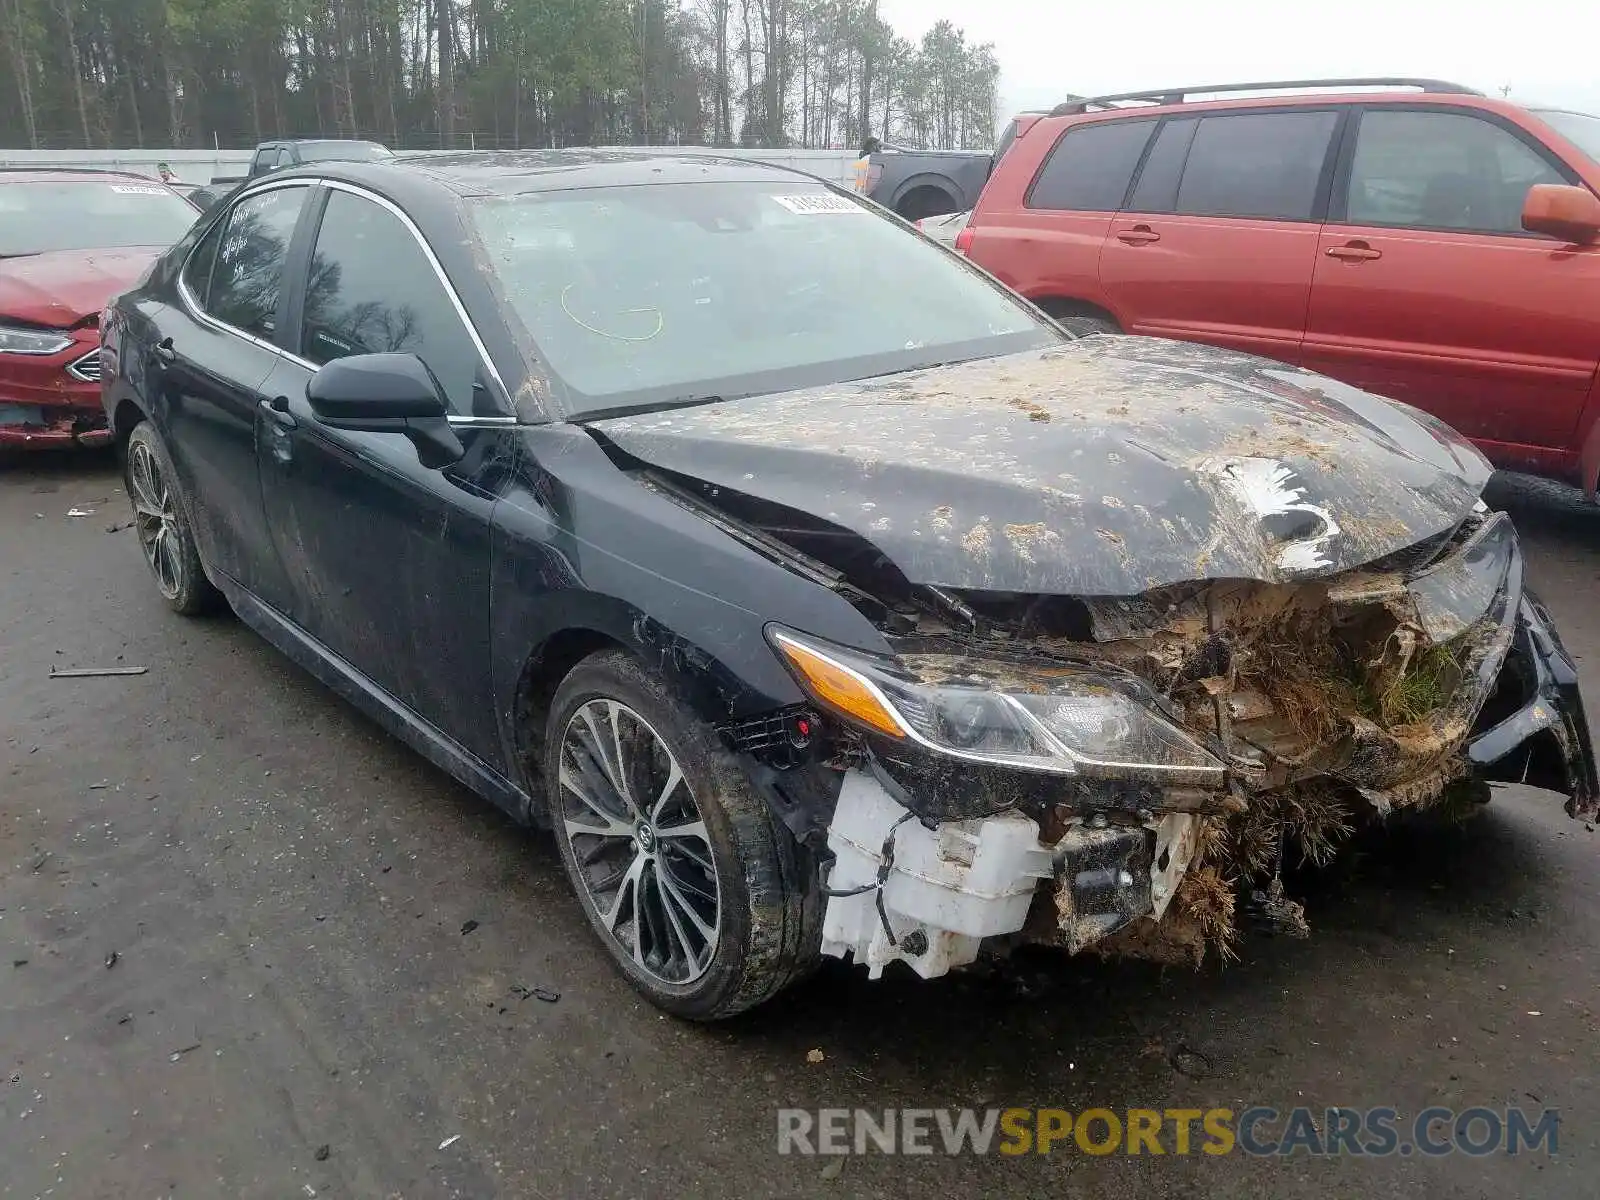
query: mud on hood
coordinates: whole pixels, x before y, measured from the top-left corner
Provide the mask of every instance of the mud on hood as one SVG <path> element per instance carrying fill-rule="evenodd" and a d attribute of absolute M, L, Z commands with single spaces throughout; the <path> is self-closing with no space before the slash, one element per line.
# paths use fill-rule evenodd
<path fill-rule="evenodd" d="M 1315 374 L 1254 357 L 1183 343 L 1132 337 L 1100 337 L 1055 349 L 780 395 L 598 422 L 592 427 L 625 453 L 655 467 L 821 517 L 872 542 L 914 583 L 981 591 L 1122 596 L 1188 580 L 1230 578 L 1282 582 L 1330 575 L 1367 563 L 1453 528 L 1475 505 L 1492 469 L 1472 447 L 1432 418 Z"/>

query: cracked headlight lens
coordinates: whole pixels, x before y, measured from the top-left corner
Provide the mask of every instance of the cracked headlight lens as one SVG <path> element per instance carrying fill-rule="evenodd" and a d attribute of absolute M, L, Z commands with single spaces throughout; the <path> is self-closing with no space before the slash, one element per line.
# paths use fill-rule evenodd
<path fill-rule="evenodd" d="M 1068 775 L 1151 778 L 1169 782 L 1222 782 L 1224 764 L 1133 692 L 1135 688 L 1086 671 L 1048 670 L 1035 679 L 1008 668 L 994 681 L 979 675 L 937 679 L 943 661 L 912 656 L 894 664 L 775 627 L 768 632 L 772 642 L 804 690 L 825 709 L 873 732 L 918 743 L 934 752 L 969 761 Z"/>
<path fill-rule="evenodd" d="M 61 352 L 73 344 L 72 338 L 58 332 L 46 330 L 32 330 L 0 325 L 0 353 L 40 356 L 48 356 Z"/>

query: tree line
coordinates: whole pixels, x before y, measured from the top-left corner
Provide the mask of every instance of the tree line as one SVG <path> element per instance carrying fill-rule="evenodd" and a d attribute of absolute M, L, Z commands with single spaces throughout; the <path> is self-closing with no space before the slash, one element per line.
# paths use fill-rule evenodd
<path fill-rule="evenodd" d="M 974 45 L 948 21 L 913 43 L 879 19 L 877 0 L 0 0 L 0 143 L 19 148 L 241 147 L 281 136 L 369 137 L 399 149 L 548 147 L 619 144 L 856 148 L 869 134 L 906 146 L 989 149 L 994 137 L 999 70 L 991 44 Z"/>

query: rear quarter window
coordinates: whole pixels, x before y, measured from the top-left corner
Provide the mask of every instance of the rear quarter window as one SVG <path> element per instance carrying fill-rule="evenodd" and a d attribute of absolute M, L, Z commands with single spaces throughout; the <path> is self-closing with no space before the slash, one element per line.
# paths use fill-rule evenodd
<path fill-rule="evenodd" d="M 1032 209 L 1103 212 L 1116 212 L 1121 208 L 1131 179 L 1157 121 L 1149 119 L 1087 124 L 1070 128 L 1051 152 L 1027 197 L 1026 206 Z"/>

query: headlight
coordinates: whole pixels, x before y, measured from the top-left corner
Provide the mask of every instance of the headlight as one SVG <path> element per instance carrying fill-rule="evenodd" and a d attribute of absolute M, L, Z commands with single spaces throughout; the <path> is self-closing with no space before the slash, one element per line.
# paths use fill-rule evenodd
<path fill-rule="evenodd" d="M 0 353 L 41 356 L 49 356 L 60 352 L 73 345 L 73 339 L 56 331 L 40 331 L 4 326 L 0 326 Z"/>
<path fill-rule="evenodd" d="M 1084 671 L 1052 669 L 1019 679 L 1019 671 L 998 667 L 994 680 L 975 675 L 962 677 L 940 669 L 948 660 L 911 656 L 891 664 L 783 629 L 771 628 L 770 639 L 802 688 L 819 704 L 842 717 L 877 734 L 913 742 L 937 753 L 969 761 L 1065 775 L 1155 778 L 1169 783 L 1220 784 L 1226 772 L 1222 762 L 1137 695 L 1137 685 Z"/>

